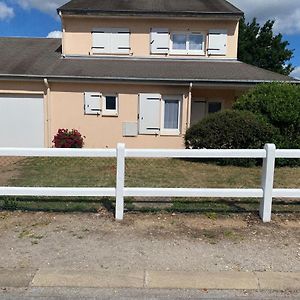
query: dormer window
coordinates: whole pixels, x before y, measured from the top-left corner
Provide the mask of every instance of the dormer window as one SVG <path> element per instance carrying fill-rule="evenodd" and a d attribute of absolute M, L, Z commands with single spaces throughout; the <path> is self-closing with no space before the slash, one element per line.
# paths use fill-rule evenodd
<path fill-rule="evenodd" d="M 171 33 L 171 49 L 170 53 L 172 54 L 195 55 L 204 55 L 204 36 L 202 33 L 194 32 L 175 32 Z"/>

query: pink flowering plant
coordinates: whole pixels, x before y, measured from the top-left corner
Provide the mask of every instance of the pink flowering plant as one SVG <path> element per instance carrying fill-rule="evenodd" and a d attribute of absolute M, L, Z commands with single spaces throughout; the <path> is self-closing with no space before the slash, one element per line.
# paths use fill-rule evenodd
<path fill-rule="evenodd" d="M 57 148 L 82 148 L 84 144 L 83 137 L 78 130 L 74 129 L 70 130 L 66 129 L 59 129 L 52 142 L 54 143 L 54 147 Z"/>

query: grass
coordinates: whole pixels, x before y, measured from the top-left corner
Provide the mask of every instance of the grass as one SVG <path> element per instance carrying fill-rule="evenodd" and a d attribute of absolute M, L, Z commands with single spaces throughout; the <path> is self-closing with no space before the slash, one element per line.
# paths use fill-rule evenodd
<path fill-rule="evenodd" d="M 218 188 L 255 188 L 260 187 L 261 167 L 255 167 L 247 168 L 231 166 L 222 166 L 189 160 L 177 159 L 126 159 L 126 187 L 165 187 Z M 11 177 L 7 179 L 7 185 L 11 186 L 60 187 L 114 187 L 116 178 L 116 159 L 112 158 L 27 158 L 14 163 L 15 171 Z M 101 206 L 113 209 L 113 199 L 105 198 L 42 198 L 5 198 L 0 199 L 0 207 L 9 210 L 17 209 L 55 211 L 87 211 L 95 212 Z M 212 213 L 213 211 L 226 213 L 258 210 L 258 199 L 236 199 L 232 200 L 228 199 L 186 199 L 168 199 L 172 205 L 165 210 L 175 211 Z M 275 179 L 275 187 L 282 188 L 300 188 L 300 168 L 285 168 L 276 168 Z M 279 211 L 287 211 L 294 205 L 293 211 L 299 211 L 299 202 L 288 205 L 284 202 L 275 202 L 274 209 L 277 203 Z M 136 210 L 134 203 L 136 199 L 127 199 L 127 210 Z M 12 168 L 12 165 L 0 166 L 0 172 L 5 173 L 5 168 Z M 156 211 L 153 207 L 149 211 Z"/>

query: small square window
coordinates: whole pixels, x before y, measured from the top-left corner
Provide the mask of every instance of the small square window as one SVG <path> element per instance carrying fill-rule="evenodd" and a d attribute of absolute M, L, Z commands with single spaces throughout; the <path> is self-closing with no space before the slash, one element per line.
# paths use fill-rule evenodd
<path fill-rule="evenodd" d="M 104 97 L 106 98 L 106 109 L 109 110 L 116 110 L 116 96 L 108 96 Z"/>
<path fill-rule="evenodd" d="M 117 116 L 118 114 L 118 100 L 117 96 L 111 95 L 106 95 L 104 96 L 103 97 L 103 115 L 106 116 Z"/>
<path fill-rule="evenodd" d="M 221 111 L 222 107 L 222 103 L 220 102 L 208 102 L 208 112 L 209 114 L 214 113 Z"/>

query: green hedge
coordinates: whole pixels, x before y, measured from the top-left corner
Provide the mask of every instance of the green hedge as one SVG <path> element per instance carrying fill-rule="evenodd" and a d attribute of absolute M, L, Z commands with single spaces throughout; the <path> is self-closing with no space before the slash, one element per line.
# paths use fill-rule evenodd
<path fill-rule="evenodd" d="M 268 123 L 263 119 L 258 117 L 251 112 L 243 111 L 231 111 L 229 110 L 213 114 L 188 129 L 185 136 L 185 144 L 187 148 L 197 149 L 201 149 L 205 148 L 210 149 L 258 149 L 263 148 L 264 144 L 267 143 L 276 142 L 278 138 L 278 131 L 275 127 Z M 227 160 L 218 160 L 219 163 L 241 165 L 248 166 L 253 165 L 256 161 L 244 159 L 246 160 Z"/>

